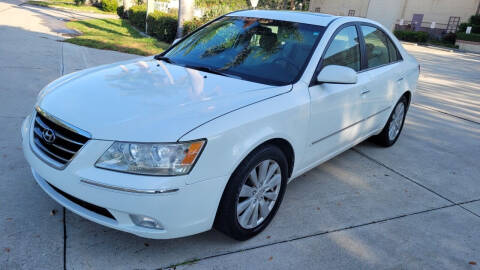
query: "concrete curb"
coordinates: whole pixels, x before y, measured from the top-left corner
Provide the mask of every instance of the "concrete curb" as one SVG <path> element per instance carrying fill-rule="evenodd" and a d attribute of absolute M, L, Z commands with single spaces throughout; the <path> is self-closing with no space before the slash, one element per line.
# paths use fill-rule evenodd
<path fill-rule="evenodd" d="M 132 25 L 130 26 L 138 32 L 138 33 L 144 37 L 151 38 L 155 38 L 151 36 L 144 32 L 140 30 L 136 27 Z"/>
<path fill-rule="evenodd" d="M 401 41 L 399 41 L 403 44 L 417 46 L 425 47 L 427 48 L 439 50 L 449 52 L 461 53 L 466 54 L 471 54 L 477 56 L 479 56 L 480 54 L 466 51 L 454 48 L 449 48 L 438 46 L 432 45 L 428 45 L 411 42 Z"/>

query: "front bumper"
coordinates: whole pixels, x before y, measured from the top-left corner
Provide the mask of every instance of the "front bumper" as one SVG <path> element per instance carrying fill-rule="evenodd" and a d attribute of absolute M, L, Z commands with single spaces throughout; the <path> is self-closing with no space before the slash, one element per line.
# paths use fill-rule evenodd
<path fill-rule="evenodd" d="M 77 214 L 96 223 L 143 237 L 157 239 L 166 239 L 186 236 L 206 231 L 211 229 L 222 193 L 228 177 L 221 177 L 198 182 L 194 184 L 186 184 L 187 176 L 169 177 L 162 177 L 135 175 L 94 168 L 95 160 L 113 143 L 101 140 L 89 140 L 70 163 L 67 167 L 61 170 L 53 168 L 37 157 L 30 146 L 31 126 L 30 116 L 26 118 L 22 126 L 23 149 L 25 157 L 31 167 L 33 176 L 41 188 L 51 197 L 64 207 Z M 162 225 L 163 229 L 153 229 L 134 225 L 130 214 L 150 217 L 156 220 Z M 149 194 L 131 191 L 149 191 L 151 190 L 169 190 L 173 192 Z M 102 214 L 102 211 L 95 211 L 95 207 L 108 211 L 111 215 Z M 101 183 L 94 186 L 90 183 Z M 108 187 L 117 187 L 113 189 Z"/>

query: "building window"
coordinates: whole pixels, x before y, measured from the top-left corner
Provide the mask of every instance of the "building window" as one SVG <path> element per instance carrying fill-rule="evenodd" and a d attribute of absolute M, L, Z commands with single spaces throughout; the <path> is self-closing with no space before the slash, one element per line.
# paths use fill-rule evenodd
<path fill-rule="evenodd" d="M 322 8 L 317 7 L 316 9 L 315 7 L 315 12 L 320 13 L 321 9 Z"/>
<path fill-rule="evenodd" d="M 452 32 L 456 32 L 459 24 L 460 22 L 460 17 L 450 16 L 447 26 L 446 32 L 448 33 Z"/>
<path fill-rule="evenodd" d="M 355 16 L 355 10 L 349 10 L 348 15 L 349 16 Z"/>

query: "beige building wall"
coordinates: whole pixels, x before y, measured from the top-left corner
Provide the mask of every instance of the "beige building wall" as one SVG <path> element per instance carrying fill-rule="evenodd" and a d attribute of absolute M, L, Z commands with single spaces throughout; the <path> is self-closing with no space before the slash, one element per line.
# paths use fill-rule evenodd
<path fill-rule="evenodd" d="M 395 26 L 397 20 L 401 17 L 403 9 L 407 0 L 370 0 L 369 6 L 366 17 L 381 23 L 388 29 L 393 30 Z M 418 1 L 426 1 L 424 0 L 415 0 Z M 446 1 L 452 1 L 448 0 Z"/>
<path fill-rule="evenodd" d="M 460 22 L 466 22 L 470 17 L 476 13 L 479 7 L 480 0 L 311 0 L 310 5 L 310 11 L 330 14 L 344 16 L 348 15 L 349 10 L 355 10 L 355 16 L 362 17 L 366 17 L 378 21 L 390 29 L 394 28 L 396 22 L 401 19 L 407 21 L 411 21 L 414 14 L 424 14 L 423 22 L 435 22 L 438 24 L 447 24 L 449 20 L 450 16 L 460 17 Z"/>
<path fill-rule="evenodd" d="M 342 16 L 346 16 L 349 14 L 349 10 L 355 10 L 355 16 L 362 17 L 366 17 L 367 10 L 368 8 L 368 4 L 369 0 L 310 0 L 310 11 L 314 12 L 318 12 Z"/>
<path fill-rule="evenodd" d="M 413 14 L 417 13 L 424 14 L 423 22 L 433 22 L 447 24 L 450 16 L 460 17 L 460 22 L 467 22 L 470 17 L 475 14 L 479 5 L 479 0 L 406 0 L 406 5 L 404 10 L 402 13 L 402 18 L 409 21 L 412 19 Z"/>

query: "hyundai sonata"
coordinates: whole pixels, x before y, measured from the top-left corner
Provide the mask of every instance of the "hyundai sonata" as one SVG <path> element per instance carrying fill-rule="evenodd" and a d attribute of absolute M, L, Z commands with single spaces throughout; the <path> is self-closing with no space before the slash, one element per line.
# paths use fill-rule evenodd
<path fill-rule="evenodd" d="M 176 42 L 162 54 L 88 69 L 69 74 L 47 85 L 40 93 L 34 111 L 25 120 L 22 127 L 23 150 L 37 183 L 49 195 L 64 207 L 85 218 L 106 226 L 148 238 L 165 239 L 185 236 L 207 231 L 213 227 L 236 239 L 245 240 L 261 232 L 271 221 L 280 205 L 289 181 L 368 138 L 383 146 L 390 146 L 398 140 L 419 74 L 419 66 L 389 31 L 379 24 L 367 19 L 285 11 L 238 11 L 218 18 Z"/>

